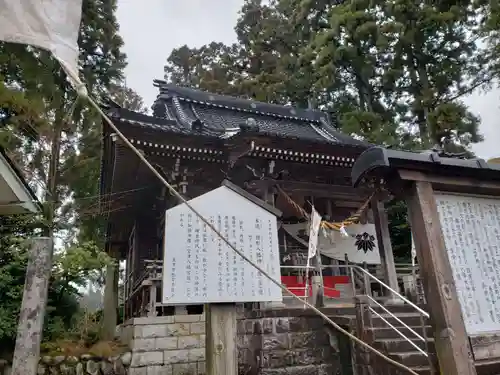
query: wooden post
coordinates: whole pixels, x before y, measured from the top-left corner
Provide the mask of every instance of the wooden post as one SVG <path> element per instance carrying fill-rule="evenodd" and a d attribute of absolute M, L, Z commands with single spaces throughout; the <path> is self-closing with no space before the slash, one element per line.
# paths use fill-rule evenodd
<path fill-rule="evenodd" d="M 238 375 L 238 369 L 237 342 L 236 306 L 233 302 L 226 304 L 211 304 L 207 305 L 206 318 L 206 363 L 207 375 Z"/>
<path fill-rule="evenodd" d="M 441 374 L 466 375 L 475 375 L 476 373 L 462 314 L 449 261 L 441 227 L 435 199 L 431 183 L 426 181 L 415 181 L 407 200 L 409 213 L 415 245 L 429 311 L 432 318 L 436 352 L 438 357 Z"/>
<path fill-rule="evenodd" d="M 31 247 L 27 266 L 23 296 L 20 314 L 11 375 L 37 375 L 40 352 L 40 346 L 45 315 L 50 277 L 52 265 L 53 247 L 53 242 L 51 238 L 47 237 L 40 237 L 33 240 Z"/>
<path fill-rule="evenodd" d="M 356 336 L 358 337 L 371 346 L 373 342 L 373 335 L 370 329 L 372 326 L 372 320 L 371 313 L 369 309 L 370 302 L 367 296 L 355 296 L 356 326 Z M 356 364 L 359 365 L 355 372 L 361 375 L 374 375 L 374 371 L 372 365 L 370 353 L 364 347 L 356 346 L 357 358 Z"/>
<path fill-rule="evenodd" d="M 375 224 L 378 245 L 386 284 L 396 291 L 400 290 L 399 289 L 395 264 L 392 247 L 390 239 L 388 220 L 387 214 L 385 210 L 384 203 L 375 197 L 371 202 Z M 384 294 L 389 297 L 387 303 L 403 303 L 403 301 L 394 296 L 393 293 L 386 289 Z"/>

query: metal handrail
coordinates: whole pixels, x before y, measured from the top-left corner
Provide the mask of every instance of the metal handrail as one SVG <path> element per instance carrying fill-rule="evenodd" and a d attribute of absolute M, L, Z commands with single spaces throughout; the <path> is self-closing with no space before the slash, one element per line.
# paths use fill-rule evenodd
<path fill-rule="evenodd" d="M 359 266 L 355 265 L 351 265 L 352 268 L 360 270 L 370 278 L 386 288 L 387 289 L 402 300 L 407 303 L 423 315 L 428 318 L 431 316 L 425 311 L 412 302 L 379 279 L 371 274 L 363 268 Z"/>
<path fill-rule="evenodd" d="M 409 326 L 405 323 L 403 321 L 377 301 L 370 296 L 367 296 L 368 298 L 382 309 L 393 318 L 400 323 L 412 333 L 419 339 L 424 342 L 426 341 L 425 338 L 420 335 Z M 408 341 L 410 341 L 409 339 L 405 337 Z"/>
<path fill-rule="evenodd" d="M 405 339 L 414 347 L 421 353 L 426 357 L 429 357 L 428 353 L 427 353 L 413 342 L 410 340 L 400 331 L 388 321 L 383 317 L 375 310 L 371 307 L 369 307 L 369 310 L 383 321 L 393 329 L 402 337 Z"/>

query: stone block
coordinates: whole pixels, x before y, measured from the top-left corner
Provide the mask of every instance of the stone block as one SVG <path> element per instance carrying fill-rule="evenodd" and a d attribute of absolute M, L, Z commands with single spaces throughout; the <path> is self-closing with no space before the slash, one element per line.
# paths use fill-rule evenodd
<path fill-rule="evenodd" d="M 174 317 L 175 323 L 186 323 L 199 322 L 200 320 L 201 314 L 195 314 L 189 315 L 185 314 L 187 315 L 175 315 Z"/>
<path fill-rule="evenodd" d="M 324 363 L 327 359 L 324 355 L 325 350 L 322 347 L 316 348 L 309 347 L 311 348 L 295 349 L 289 351 L 291 355 L 291 365 L 307 365 L 318 364 Z"/>
<path fill-rule="evenodd" d="M 269 369 L 262 369 L 259 374 L 262 375 L 316 375 L 318 372 L 316 366 L 294 366 L 294 367 Z"/>
<path fill-rule="evenodd" d="M 306 324 L 306 319 L 305 319 L 301 317 L 293 317 L 289 318 L 289 331 L 292 332 L 300 332 L 304 331 Z"/>
<path fill-rule="evenodd" d="M 189 362 L 189 357 L 188 359 L 189 351 L 187 350 L 169 350 L 163 352 L 163 358 L 164 364 L 168 364 L 183 363 Z"/>
<path fill-rule="evenodd" d="M 147 367 L 140 367 L 136 368 L 130 368 L 128 371 L 128 375 L 147 375 Z"/>
<path fill-rule="evenodd" d="M 155 346 L 156 350 L 172 350 L 177 349 L 177 345 L 178 339 L 177 337 L 161 337 L 153 339 L 155 340 Z"/>
<path fill-rule="evenodd" d="M 262 336 L 262 348 L 265 350 L 284 350 L 288 349 L 290 345 L 289 342 L 289 338 L 288 334 L 275 334 L 273 335 L 266 335 Z"/>
<path fill-rule="evenodd" d="M 205 361 L 200 361 L 202 362 L 198 362 L 197 367 L 198 365 L 198 375 L 205 375 L 206 373 L 206 368 Z"/>
<path fill-rule="evenodd" d="M 274 350 L 270 351 L 262 351 L 261 356 L 261 366 L 264 368 L 284 368 L 289 367 L 292 363 L 292 353 L 288 350 Z"/>
<path fill-rule="evenodd" d="M 197 348 L 201 347 L 205 345 L 205 340 L 202 341 L 200 335 L 194 335 L 190 336 L 182 336 L 178 337 L 178 348 L 181 349 L 186 349 Z"/>
<path fill-rule="evenodd" d="M 163 336 L 186 336 L 190 335 L 190 328 L 188 323 L 177 323 L 173 324 L 169 324 L 165 326 L 166 328 L 166 334 Z"/>
<path fill-rule="evenodd" d="M 190 333 L 193 334 L 205 334 L 205 322 L 196 322 L 190 324 Z"/>
<path fill-rule="evenodd" d="M 191 363 L 191 361 L 193 362 L 204 361 L 205 359 L 205 348 L 193 348 L 195 349 L 190 349 L 188 352 L 188 358 Z"/>
<path fill-rule="evenodd" d="M 121 328 L 120 337 L 120 342 L 125 345 L 129 345 L 129 344 L 133 338 L 134 334 L 134 327 L 131 325 L 125 325 Z"/>
<path fill-rule="evenodd" d="M 137 331 L 137 335 L 135 334 L 134 333 L 134 337 L 143 338 L 149 338 L 164 337 L 169 336 L 167 327 L 172 326 L 170 325 L 142 325 L 140 326 L 135 326 L 135 330 Z"/>
<path fill-rule="evenodd" d="M 328 375 L 333 374 L 340 373 L 341 369 L 341 367 L 339 363 L 335 363 L 337 364 L 324 364 L 317 366 L 318 370 L 318 375 Z"/>
<path fill-rule="evenodd" d="M 131 352 L 126 352 L 121 355 L 119 359 L 121 360 L 119 362 L 123 364 L 125 366 L 130 366 L 132 358 L 132 356 Z"/>
<path fill-rule="evenodd" d="M 160 366 L 151 366 L 147 367 L 147 375 L 172 375 L 172 370 L 173 372 L 172 365 L 162 365 Z"/>
<path fill-rule="evenodd" d="M 162 365 L 164 360 L 163 351 L 154 351 L 152 352 L 136 352 L 132 354 L 132 360 L 131 367 L 138 367 L 154 365 Z"/>
<path fill-rule="evenodd" d="M 139 338 L 138 338 L 131 340 L 130 347 L 133 352 L 142 352 L 155 351 L 155 338 L 145 338 L 147 339 Z"/>
<path fill-rule="evenodd" d="M 174 323 L 174 316 L 158 316 L 156 317 L 147 317 L 135 318 L 131 319 L 127 322 L 128 324 L 137 325 L 158 325 L 169 324 Z"/>
<path fill-rule="evenodd" d="M 271 318 L 264 318 L 262 319 L 256 320 L 254 323 L 254 333 L 257 334 L 269 334 L 273 333 L 273 319 Z"/>
<path fill-rule="evenodd" d="M 238 334 L 242 334 L 240 335 L 247 334 L 253 334 L 254 332 L 254 320 L 248 319 L 250 320 L 239 320 L 237 323 L 237 328 Z"/>
<path fill-rule="evenodd" d="M 318 347 L 329 346 L 329 339 L 328 335 L 324 332 L 318 331 L 311 332 L 295 333 L 290 335 L 290 342 L 292 348 L 297 348 Z"/>
<path fill-rule="evenodd" d="M 275 322 L 275 327 L 276 333 L 288 333 L 290 330 L 290 326 L 289 319 L 287 318 L 279 317 L 281 318 L 276 318 L 274 324 Z"/>
<path fill-rule="evenodd" d="M 195 361 L 194 363 L 190 363 L 174 364 L 173 367 L 173 375 L 197 375 L 197 364 Z"/>

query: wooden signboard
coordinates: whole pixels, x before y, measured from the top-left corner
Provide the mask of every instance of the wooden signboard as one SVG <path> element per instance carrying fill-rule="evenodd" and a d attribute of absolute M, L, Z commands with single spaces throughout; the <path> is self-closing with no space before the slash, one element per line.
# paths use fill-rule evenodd
<path fill-rule="evenodd" d="M 452 271 L 466 329 L 469 335 L 474 335 L 500 331 L 500 199 L 467 195 L 447 194 L 436 192 L 435 196 L 446 248 Z"/>
<path fill-rule="evenodd" d="M 174 304 L 206 304 L 206 349 L 207 375 L 237 375 L 237 354 L 236 303 L 249 302 L 282 302 L 281 279 L 277 225 L 277 210 L 243 190 L 227 182 L 222 186 L 189 201 L 190 205 L 205 218 L 236 248 L 279 283 L 275 285 L 261 272 L 241 257 L 229 246 L 184 203 L 166 211 L 165 224 L 163 289 L 162 294 L 163 303 Z"/>
<path fill-rule="evenodd" d="M 174 304 L 196 304 L 282 301 L 282 290 L 245 261 L 228 246 L 183 203 L 167 211 L 165 223 L 163 298 L 163 303 Z M 190 204 L 212 223 L 224 236 L 250 259 L 255 262 L 280 283 L 280 266 L 277 230 L 277 219 L 275 215 L 225 186 L 222 186 L 190 201 Z"/>

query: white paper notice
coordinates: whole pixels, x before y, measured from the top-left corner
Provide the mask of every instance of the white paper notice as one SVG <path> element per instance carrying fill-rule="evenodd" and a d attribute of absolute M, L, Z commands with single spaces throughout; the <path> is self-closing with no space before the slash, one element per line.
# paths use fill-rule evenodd
<path fill-rule="evenodd" d="M 195 304 L 237 302 L 282 302 L 281 288 L 273 283 L 236 253 L 228 246 L 183 203 L 167 211 L 164 250 L 163 303 L 174 304 Z M 191 205 L 205 217 L 237 248 L 281 284 L 281 279 L 276 216 L 230 189 L 223 186 L 190 201 Z"/>
<path fill-rule="evenodd" d="M 500 199 L 436 193 L 435 195 L 446 247 L 467 332 L 469 335 L 500 331 Z"/>

